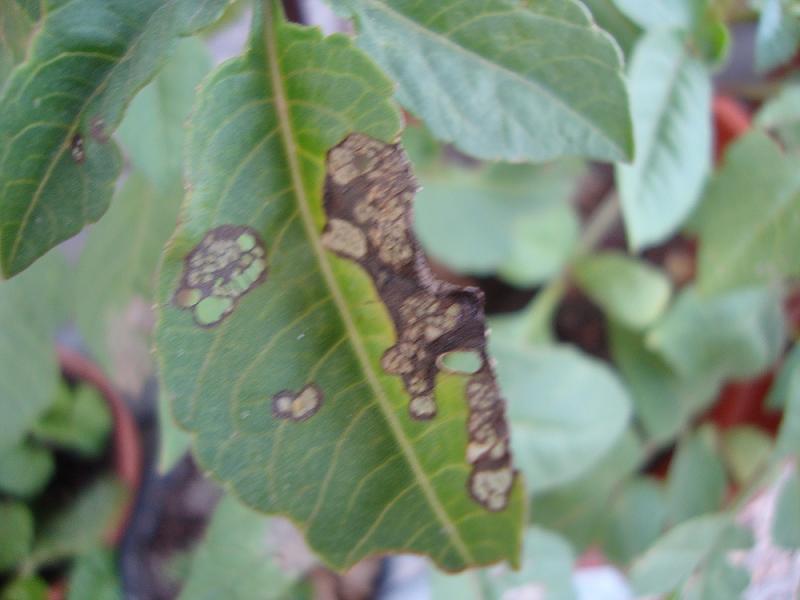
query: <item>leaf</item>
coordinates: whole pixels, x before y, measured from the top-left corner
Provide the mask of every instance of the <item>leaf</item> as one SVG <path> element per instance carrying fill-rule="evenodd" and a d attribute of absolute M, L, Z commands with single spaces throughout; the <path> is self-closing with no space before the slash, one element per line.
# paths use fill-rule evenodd
<path fill-rule="evenodd" d="M 617 165 L 616 172 L 628 240 L 632 248 L 639 249 L 660 243 L 675 233 L 697 204 L 711 166 L 711 87 L 709 75 L 701 62 L 693 56 L 675 33 L 655 31 L 645 35 L 636 46 L 629 70 L 629 83 L 637 153 L 631 165 Z"/>
<path fill-rule="evenodd" d="M 635 562 L 631 571 L 631 580 L 635 590 L 640 594 L 666 594 L 679 589 L 707 560 L 720 555 L 725 562 L 724 553 L 732 549 L 742 547 L 745 541 L 744 537 L 730 516 L 725 514 L 715 514 L 696 518 L 685 522 L 670 530 L 663 536 L 641 557 Z"/>
<path fill-rule="evenodd" d="M 191 443 L 191 436 L 176 424 L 170 409 L 170 400 L 163 391 L 159 389 L 158 404 L 159 439 L 158 468 L 159 473 L 167 473 L 182 459 L 189 450 Z"/>
<path fill-rule="evenodd" d="M 784 322 L 780 299 L 774 291 L 767 289 L 750 288 L 707 299 L 702 299 L 692 287 L 684 289 L 668 312 L 647 335 L 646 341 L 649 348 L 661 354 L 678 373 L 685 378 L 710 377 L 745 379 L 760 374 L 776 361 L 782 349 L 785 335 Z"/>
<path fill-rule="evenodd" d="M 711 183 L 692 225 L 701 238 L 698 267 L 698 289 L 701 294 L 709 295 L 759 283 L 777 281 L 784 277 L 800 275 L 800 262 L 796 258 L 800 250 L 800 176 L 796 166 L 796 158 L 785 156 L 765 133 L 754 132 L 741 139 L 727 153 L 724 166 Z"/>
<path fill-rule="evenodd" d="M 638 0 L 613 0 L 619 9 L 639 26 L 646 29 L 653 29 L 657 28 L 687 30 L 692 26 L 696 6 L 705 3 L 697 0 L 653 0 L 649 2 L 643 3 Z"/>
<path fill-rule="evenodd" d="M 226 494 L 217 506 L 204 538 L 195 552 L 187 579 L 179 598 L 190 600 L 225 598 L 231 600 L 248 600 L 252 598 L 273 599 L 286 599 L 291 589 L 314 563 L 313 559 L 304 548 L 299 534 L 284 519 L 267 517 L 244 506 L 231 496 Z"/>
<path fill-rule="evenodd" d="M 776 410 L 781 410 L 785 408 L 791 393 L 792 378 L 794 377 L 794 372 L 800 370 L 800 346 L 796 342 L 789 351 L 784 359 L 775 379 L 770 387 L 765 404 L 769 409 Z"/>
<path fill-rule="evenodd" d="M 795 550 L 800 549 L 800 481 L 795 470 L 784 482 L 777 501 L 772 529 L 772 536 L 776 544 L 784 548 Z"/>
<path fill-rule="evenodd" d="M 784 412 L 780 428 L 776 442 L 776 449 L 781 456 L 789 454 L 800 458 L 800 369 L 794 369 L 787 384 L 786 401 Z"/>
<path fill-rule="evenodd" d="M 31 546 L 34 528 L 33 517 L 28 507 L 21 503 L 11 502 L 0 502 L 0 572 L 11 570 L 27 556 Z"/>
<path fill-rule="evenodd" d="M 660 271 L 649 265 L 620 253 L 606 252 L 590 255 L 580 260 L 573 266 L 572 274 L 576 282 L 587 295 L 606 311 L 611 318 L 635 329 L 643 328 L 657 319 L 667 307 L 671 293 L 671 287 L 668 277 Z"/>
<path fill-rule="evenodd" d="M 14 581 L 5 588 L 0 595 L 0 600 L 47 600 L 48 596 L 48 588 L 46 582 L 38 577 L 33 576 L 18 579 Z"/>
<path fill-rule="evenodd" d="M 542 0 L 535 2 L 509 2 L 492 0 L 476 3 L 445 0 L 435 3 L 375 0 L 334 0 L 334 6 L 348 9 L 356 18 L 359 44 L 398 84 L 398 99 L 408 110 L 420 117 L 440 140 L 453 143 L 464 152 L 480 158 L 540 162 L 560 156 L 585 156 L 608 161 L 630 159 L 633 149 L 626 93 L 620 69 L 620 52 L 608 35 L 594 26 L 586 10 L 574 0 Z"/>
<path fill-rule="evenodd" d="M 332 567 L 343 570 L 369 554 L 405 550 L 429 555 L 449 571 L 518 557 L 523 512 L 522 485 L 516 485 L 507 452 L 490 472 L 482 473 L 486 452 L 505 450 L 507 443 L 502 405 L 486 359 L 479 303 L 471 291 L 453 290 L 462 306 L 431 278 L 421 284 L 412 267 L 399 272 L 393 264 L 408 265 L 416 248 L 409 239 L 407 205 L 414 186 L 399 148 L 379 142 L 397 135 L 398 115 L 391 103 L 391 85 L 342 34 L 323 38 L 318 30 L 289 25 L 268 10 L 257 12 L 249 48 L 244 56 L 225 64 L 206 80 L 191 126 L 188 175 L 193 191 L 183 209 L 183 219 L 169 246 L 160 276 L 157 350 L 166 393 L 174 398 L 173 411 L 180 425 L 194 433 L 193 449 L 200 463 L 253 509 L 288 516 L 304 530 L 309 545 Z M 433 390 L 418 368 L 434 377 L 436 355 L 453 350 L 479 352 L 485 367 L 469 377 L 471 397 L 488 401 L 474 412 L 473 423 L 491 407 L 494 422 L 480 431 L 498 442 L 485 448 L 473 439 L 467 460 L 467 375 L 442 374 Z M 228 260 L 248 270 L 221 286 L 219 298 L 191 285 L 211 243 L 228 249 Z M 449 341 L 425 348 L 428 358 L 405 353 L 422 342 L 411 336 L 420 317 L 430 338 L 455 325 L 463 330 Z M 372 223 L 371 240 L 341 212 L 358 200 L 360 217 Z M 329 151 L 330 174 L 325 180 L 325 153 Z M 412 404 L 406 387 L 416 390 Z M 373 207 L 376 196 L 387 204 Z"/>
<path fill-rule="evenodd" d="M 473 171 L 440 166 L 421 180 L 422 187 L 415 204 L 414 227 L 427 254 L 457 272 L 481 275 L 488 275 L 500 272 L 516 283 L 528 284 L 540 282 L 558 273 L 575 244 L 579 227 L 576 216 L 568 203 L 580 173 L 580 165 L 570 162 L 561 162 L 543 166 L 497 164 Z"/>
<path fill-rule="evenodd" d="M 531 493 L 539 493 L 575 479 L 595 465 L 622 435 L 629 421 L 631 409 L 629 396 L 616 376 L 603 364 L 567 347 L 537 347 L 524 349 L 505 346 L 499 341 L 492 348 L 502 389 L 509 399 L 509 415 L 512 431 L 512 445 L 517 462 Z"/>
<path fill-rule="evenodd" d="M 4 147 L 0 156 L 0 268 L 7 277 L 22 271 L 53 246 L 77 233 L 84 224 L 98 220 L 107 208 L 121 164 L 118 151 L 110 139 L 133 95 L 155 75 L 175 46 L 177 35 L 189 33 L 209 23 L 227 6 L 227 0 L 205 0 L 199 5 L 193 0 L 62 0 L 48 12 L 33 42 L 28 59 L 11 74 L 0 98 L 0 143 Z"/>
<path fill-rule="evenodd" d="M 51 453 L 46 449 L 24 440 L 20 445 L 3 448 L 0 452 L 0 490 L 9 494 L 23 498 L 27 498 L 35 496 L 46 486 L 54 470 L 54 463 Z"/>
<path fill-rule="evenodd" d="M 117 575 L 113 554 L 107 550 L 98 548 L 80 556 L 76 560 L 70 572 L 67 596 L 67 600 L 118 600 L 123 597 L 120 582 Z"/>
<path fill-rule="evenodd" d="M 637 25 L 630 20 L 616 5 L 615 0 L 582 0 L 583 4 L 591 11 L 594 21 L 604 30 L 611 34 L 624 52 L 628 56 L 641 32 Z"/>
<path fill-rule="evenodd" d="M 679 376 L 660 355 L 647 348 L 644 336 L 612 323 L 609 331 L 611 352 L 615 363 L 626 383 L 633 402 L 635 414 L 642 426 L 647 438 L 657 445 L 670 441 L 683 429 L 691 417 L 705 410 L 715 398 L 723 379 L 717 374 L 699 373 L 687 378 Z"/>
<path fill-rule="evenodd" d="M 33 434 L 39 439 L 53 445 L 91 457 L 97 456 L 104 450 L 112 424 L 112 418 L 108 406 L 99 392 L 93 386 L 79 385 L 74 391 L 63 384 L 55 402 L 44 416 L 34 425 Z"/>
<path fill-rule="evenodd" d="M 755 122 L 758 126 L 775 132 L 787 150 L 797 153 L 800 149 L 800 81 L 793 80 L 782 88 L 778 93 L 764 104 L 756 115 Z"/>
<path fill-rule="evenodd" d="M 763 0 L 760 17 L 757 28 L 755 44 L 755 57 L 756 69 L 760 72 L 769 71 L 789 61 L 797 51 L 800 44 L 800 18 L 796 13 L 792 14 L 788 4 L 782 0 Z"/>
<path fill-rule="evenodd" d="M 15 66 L 23 61 L 29 44 L 30 38 L 41 15 L 41 9 L 39 0 L 0 0 L 0 93 L 9 74 Z"/>
<path fill-rule="evenodd" d="M 609 518 L 603 537 L 603 550 L 605 555 L 615 562 L 625 565 L 644 551 L 660 536 L 666 522 L 667 511 L 664 493 L 661 485 L 651 478 L 639 477 L 627 482 L 612 502 Z"/>
<path fill-rule="evenodd" d="M 555 598 L 562 600 L 577 598 L 572 579 L 575 556 L 569 544 L 558 535 L 538 527 L 530 527 L 525 535 L 523 546 L 524 550 L 521 567 L 518 571 L 512 571 L 506 567 L 498 567 L 481 571 L 475 571 L 455 576 L 434 572 L 431 579 L 431 594 L 433 598 L 457 598 L 461 600 L 496 600 L 516 598 Z"/>
<path fill-rule="evenodd" d="M 773 448 L 772 438 L 757 427 L 746 426 L 731 428 L 723 433 L 722 442 L 722 451 L 729 470 L 735 483 L 741 486 L 749 484 L 768 464 Z"/>
<path fill-rule="evenodd" d="M 721 506 L 727 486 L 725 469 L 716 451 L 715 430 L 707 426 L 683 439 L 680 444 L 671 464 L 666 488 L 668 512 L 671 523 L 676 524 L 718 510 Z"/>

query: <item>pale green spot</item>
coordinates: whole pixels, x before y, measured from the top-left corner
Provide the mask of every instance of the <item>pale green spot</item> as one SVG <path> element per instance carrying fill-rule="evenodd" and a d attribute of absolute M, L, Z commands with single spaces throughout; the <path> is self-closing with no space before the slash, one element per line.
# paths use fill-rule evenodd
<path fill-rule="evenodd" d="M 483 360 L 480 354 L 474 351 L 455 351 L 444 354 L 440 357 L 441 363 L 444 368 L 453 372 L 467 374 L 473 374 L 479 371 L 483 365 Z"/>
<path fill-rule="evenodd" d="M 195 311 L 195 317 L 198 323 L 205 325 L 209 325 L 220 321 L 231 308 L 233 303 L 232 299 L 223 297 L 209 296 L 197 304 Z"/>
<path fill-rule="evenodd" d="M 238 236 L 237 242 L 240 248 L 244 252 L 251 250 L 256 244 L 256 239 L 252 234 L 246 233 Z"/>

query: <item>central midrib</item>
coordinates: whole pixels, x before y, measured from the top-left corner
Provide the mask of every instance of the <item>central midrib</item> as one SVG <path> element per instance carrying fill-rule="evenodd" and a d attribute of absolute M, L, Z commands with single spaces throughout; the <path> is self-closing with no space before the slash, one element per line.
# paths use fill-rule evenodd
<path fill-rule="evenodd" d="M 297 196 L 299 210 L 306 233 L 317 259 L 320 269 L 340 315 L 352 345 L 377 402 L 421 489 L 436 516 L 450 534 L 452 542 L 463 559 L 468 563 L 475 562 L 455 525 L 449 517 L 428 480 L 422 467 L 404 433 L 401 425 L 373 370 L 367 353 L 327 258 L 326 251 L 321 245 L 305 192 L 296 152 L 296 146 L 291 125 L 288 106 L 280 65 L 277 58 L 276 30 L 278 26 L 273 15 L 273 9 L 268 2 L 264 2 L 264 41 L 274 95 L 278 123 L 284 145 L 291 178 L 291 182 Z"/>

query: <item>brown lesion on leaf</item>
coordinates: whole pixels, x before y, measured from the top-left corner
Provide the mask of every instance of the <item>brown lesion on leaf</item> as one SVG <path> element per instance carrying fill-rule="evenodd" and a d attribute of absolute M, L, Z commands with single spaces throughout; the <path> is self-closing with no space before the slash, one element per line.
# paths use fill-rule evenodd
<path fill-rule="evenodd" d="M 246 226 L 222 225 L 207 232 L 200 242 L 184 259 L 184 268 L 179 286 L 173 297 L 173 303 L 179 308 L 192 311 L 196 323 L 203 327 L 214 327 L 231 314 L 241 298 L 264 281 L 267 273 L 266 251 L 262 240 L 255 230 Z"/>
<path fill-rule="evenodd" d="M 409 416 L 416 420 L 428 420 L 436 417 L 435 385 L 440 357 L 454 351 L 475 353 L 480 359 L 480 366 L 468 380 L 466 394 L 469 407 L 467 460 L 473 468 L 466 485 L 470 496 L 488 510 L 498 511 L 506 508 L 516 475 L 511 463 L 508 429 L 505 418 L 505 405 L 499 391 L 487 352 L 482 293 L 476 288 L 463 288 L 435 279 L 412 231 L 412 205 L 417 186 L 407 158 L 400 145 L 389 145 L 360 134 L 353 134 L 329 151 L 325 192 L 325 208 L 328 220 L 321 240 L 330 251 L 359 264 L 370 276 L 395 325 L 397 341 L 382 356 L 381 365 L 385 372 L 400 377 L 410 397 Z"/>
<path fill-rule="evenodd" d="M 281 419 L 285 419 L 297 422 L 307 420 L 317 413 L 322 404 L 323 398 L 322 390 L 316 384 L 308 384 L 296 393 L 288 390 L 284 390 L 274 395 L 272 399 L 272 412 L 274 417 Z"/>
<path fill-rule="evenodd" d="M 86 156 L 83 136 L 79 133 L 75 133 L 72 138 L 70 144 L 70 154 L 72 158 L 76 163 L 81 164 L 85 161 Z"/>
<path fill-rule="evenodd" d="M 106 129 L 105 122 L 101 117 L 95 117 L 91 120 L 90 127 L 90 133 L 93 138 L 100 143 L 106 143 L 110 140 L 109 135 Z"/>

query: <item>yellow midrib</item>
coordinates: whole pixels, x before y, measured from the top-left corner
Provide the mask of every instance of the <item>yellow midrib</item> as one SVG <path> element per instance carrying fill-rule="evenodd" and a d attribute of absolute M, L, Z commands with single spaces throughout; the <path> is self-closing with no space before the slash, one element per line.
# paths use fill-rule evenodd
<path fill-rule="evenodd" d="M 341 317 L 349 338 L 377 402 L 381 409 L 423 493 L 437 517 L 451 537 L 453 544 L 469 565 L 474 561 L 458 530 L 444 509 L 429 481 L 410 443 L 406 438 L 401 425 L 373 370 L 367 353 L 326 255 L 326 250 L 322 247 L 305 192 L 300 170 L 280 65 L 278 59 L 275 31 L 277 27 L 270 2 L 264 1 L 264 40 L 279 127 L 284 144 L 292 185 L 297 196 L 299 210 L 306 233 L 317 259 L 320 269 Z"/>

